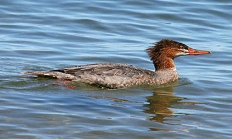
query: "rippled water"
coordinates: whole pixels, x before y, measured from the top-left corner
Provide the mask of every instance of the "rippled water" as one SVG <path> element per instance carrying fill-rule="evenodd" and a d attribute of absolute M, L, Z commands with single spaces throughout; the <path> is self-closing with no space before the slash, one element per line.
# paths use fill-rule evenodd
<path fill-rule="evenodd" d="M 136 2 L 127 0 L 123 1 L 76 1 L 72 0 L 60 1 L 31 1 L 27 0 L 9 1 L 2 0 L 0 4 L 0 47 L 0 91 L 0 130 L 1 138 L 118 138 L 185 138 L 230 138 L 232 134 L 231 126 L 232 122 L 232 87 L 231 56 L 232 5 L 231 1 L 178 1 L 170 0 L 153 2 L 146 0 Z M 55 80 L 28 78 L 20 72 L 27 71 L 47 70 L 78 65 L 101 62 L 113 62 L 130 64 L 152 70 L 153 66 L 144 50 L 155 42 L 164 38 L 173 39 L 184 43 L 194 48 L 213 51 L 211 55 L 179 57 L 175 61 L 181 79 L 177 82 L 157 88 L 151 87 L 136 87 L 118 90 L 102 90 L 89 86 L 78 84 L 76 89 L 71 89 L 54 84 Z"/>

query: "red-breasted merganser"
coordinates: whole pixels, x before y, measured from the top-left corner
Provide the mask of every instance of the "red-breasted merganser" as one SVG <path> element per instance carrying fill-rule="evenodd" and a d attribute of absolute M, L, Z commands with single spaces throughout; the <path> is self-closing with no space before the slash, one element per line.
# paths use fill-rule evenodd
<path fill-rule="evenodd" d="M 62 80 L 66 80 L 80 82 L 101 87 L 113 89 L 124 88 L 132 86 L 145 84 L 152 85 L 159 85 L 167 83 L 174 81 L 178 79 L 178 74 L 175 66 L 173 61 L 176 57 L 184 55 L 195 55 L 210 54 L 210 51 L 199 50 L 193 49 L 182 43 L 177 42 L 172 40 L 164 39 L 155 44 L 155 46 L 151 47 L 146 50 L 150 58 L 154 65 L 156 70 L 152 71 L 126 64 L 110 63 L 102 63 L 85 65 L 55 70 L 48 71 L 34 72 L 24 72 L 24 74 L 28 74 L 45 77 L 49 77 L 56 78 Z"/>

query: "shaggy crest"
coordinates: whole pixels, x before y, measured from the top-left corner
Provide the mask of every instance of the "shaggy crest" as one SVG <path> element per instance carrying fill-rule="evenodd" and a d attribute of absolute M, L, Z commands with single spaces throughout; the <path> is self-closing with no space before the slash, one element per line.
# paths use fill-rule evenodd
<path fill-rule="evenodd" d="M 167 39 L 164 39 L 156 43 L 155 44 L 155 45 L 147 49 L 146 50 L 146 51 L 148 54 L 151 60 L 153 61 L 162 54 L 163 50 L 166 50 L 164 49 L 168 47 L 172 48 L 183 49 L 188 49 L 188 46 L 182 43 L 179 43 L 179 42 Z M 174 58 L 173 56 L 172 58 Z"/>

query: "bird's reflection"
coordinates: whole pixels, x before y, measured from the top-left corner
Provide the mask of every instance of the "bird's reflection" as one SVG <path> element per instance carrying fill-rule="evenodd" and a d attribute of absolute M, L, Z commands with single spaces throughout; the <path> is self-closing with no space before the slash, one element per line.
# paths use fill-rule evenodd
<path fill-rule="evenodd" d="M 177 110 L 176 108 L 177 104 L 184 104 L 191 105 L 200 104 L 204 104 L 206 103 L 198 102 L 192 102 L 188 99 L 187 98 L 179 97 L 175 94 L 174 89 L 175 87 L 179 87 L 191 83 L 186 79 L 182 79 L 175 82 L 161 86 L 157 87 L 153 86 L 152 87 L 144 86 L 141 87 L 143 92 L 145 90 L 149 92 L 151 91 L 152 93 L 153 94 L 149 93 L 149 96 L 146 96 L 146 103 L 144 103 L 144 95 L 142 101 L 137 101 L 138 96 L 136 94 L 137 93 L 142 91 L 141 90 L 141 89 L 136 88 L 129 90 L 127 95 L 125 95 L 126 90 L 115 90 L 114 95 L 114 97 L 112 97 L 112 93 L 109 93 L 109 90 L 105 90 L 105 92 L 100 95 L 89 96 L 92 98 L 101 99 L 105 99 L 113 101 L 112 106 L 121 106 L 123 107 L 128 106 L 129 109 L 131 107 L 127 105 L 135 106 L 133 105 L 136 104 L 141 105 L 141 109 L 148 117 L 149 115 L 149 120 L 159 123 L 162 123 L 155 126 L 149 127 L 150 130 L 155 131 L 162 131 L 160 130 L 167 132 L 172 131 L 165 125 L 179 125 L 178 123 L 173 124 L 173 123 L 168 121 L 169 117 L 174 118 L 174 120 L 177 115 L 180 115 L 180 113 L 172 110 Z M 134 99 L 130 96 L 134 92 L 136 99 Z M 181 113 L 187 116 L 191 114 L 185 113 Z M 98 91 L 102 93 L 102 90 Z M 124 93 L 124 96 L 122 96 L 122 93 Z M 161 124 L 164 127 L 160 127 Z M 125 113 L 125 111 L 122 112 Z"/>
<path fill-rule="evenodd" d="M 165 117 L 172 116 L 172 114 L 175 112 L 169 108 L 174 104 L 181 103 L 179 102 L 185 98 L 178 97 L 174 95 L 174 87 L 172 86 L 167 86 L 169 87 L 158 88 L 154 89 L 153 94 L 152 96 L 148 96 L 147 99 L 148 104 L 143 105 L 147 108 L 144 112 L 149 114 L 153 114 L 155 115 L 151 117 L 150 120 L 163 123 L 165 118 Z"/>
<path fill-rule="evenodd" d="M 174 94 L 174 89 L 176 86 L 180 86 L 192 83 L 187 79 L 181 79 L 165 85 L 160 85 L 159 87 L 155 86 L 141 86 L 146 90 L 152 90 L 152 95 L 146 97 L 147 101 L 147 103 L 142 105 L 146 108 L 144 108 L 144 112 L 150 115 L 151 115 L 150 120 L 157 122 L 164 123 L 166 117 L 174 116 L 174 111 L 171 109 L 174 104 L 179 104 L 181 103 L 193 105 L 198 104 L 202 104 L 204 103 L 194 102 L 183 102 L 182 100 L 186 98 L 179 97 Z M 115 97 L 105 96 L 105 95 L 110 93 L 105 93 L 104 96 L 98 95 L 100 96 L 91 96 L 92 98 L 96 98 L 100 99 L 101 98 L 105 99 L 112 100 L 115 102 L 121 102 L 138 103 L 140 103 L 132 100 L 123 99 Z M 106 92 L 108 92 L 107 89 Z"/>

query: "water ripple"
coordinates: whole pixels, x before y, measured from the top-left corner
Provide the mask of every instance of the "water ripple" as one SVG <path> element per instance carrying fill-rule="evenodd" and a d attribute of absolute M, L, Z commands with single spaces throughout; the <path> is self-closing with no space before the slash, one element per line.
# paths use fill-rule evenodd
<path fill-rule="evenodd" d="M 0 105 L 0 132 L 2 138 L 135 138 L 209 138 L 231 138 L 231 116 L 231 63 L 231 16 L 231 6 L 230 1 L 175 1 L 169 0 L 152 2 L 147 0 L 139 1 L 75 1 L 71 0 L 63 1 L 34 1 L 23 0 L 19 1 L 0 1 L 1 16 L 0 31 L 1 42 L 0 59 Z M 179 57 L 175 61 L 180 77 L 179 82 L 158 87 L 152 87 L 142 86 L 119 90 L 104 90 L 77 83 L 78 89 L 69 89 L 64 86 L 57 86 L 54 80 L 32 78 L 19 74 L 24 71 L 48 70 L 76 65 L 80 65 L 101 62 L 127 63 L 147 69 L 154 70 L 153 66 L 144 50 L 155 42 L 164 38 L 173 39 L 185 43 L 191 47 L 198 49 L 204 49 L 212 51 L 212 55 Z"/>

